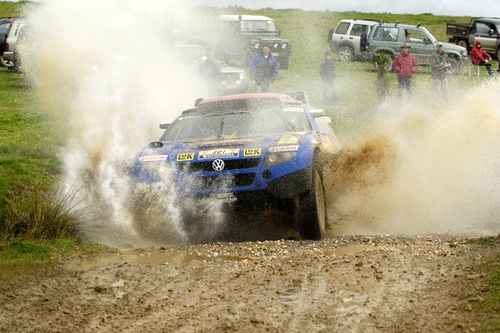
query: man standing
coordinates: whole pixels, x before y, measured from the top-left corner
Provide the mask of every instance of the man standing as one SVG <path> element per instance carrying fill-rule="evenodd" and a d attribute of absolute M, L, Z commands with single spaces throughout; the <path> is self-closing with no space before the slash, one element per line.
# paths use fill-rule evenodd
<path fill-rule="evenodd" d="M 431 58 L 431 62 L 432 76 L 434 83 L 438 91 L 441 95 L 445 97 L 448 95 L 448 91 L 447 72 L 450 67 L 450 63 L 447 55 L 444 51 L 442 43 L 437 43 L 436 51 Z"/>
<path fill-rule="evenodd" d="M 250 65 L 250 75 L 252 79 L 252 82 L 255 86 L 255 90 L 257 93 L 268 92 L 271 90 L 271 86 L 272 82 L 278 78 L 278 63 L 276 58 L 270 53 L 270 49 L 268 45 L 263 45 L 260 53 L 255 55 L 251 60 Z"/>
<path fill-rule="evenodd" d="M 408 95 L 412 95 L 412 77 L 415 73 L 417 68 L 417 63 L 415 57 L 409 52 L 410 46 L 406 43 L 401 46 L 401 52 L 396 57 L 392 65 L 392 69 L 394 70 L 397 75 L 398 79 L 398 93 L 399 97 L 402 97 L 404 88 L 408 94 Z"/>
<path fill-rule="evenodd" d="M 334 96 L 333 85 L 335 77 L 335 66 L 332 57 L 332 52 L 329 50 L 327 50 L 324 55 L 324 61 L 321 63 L 319 72 L 323 82 L 323 94 L 324 102 L 327 103 L 333 102 Z"/>

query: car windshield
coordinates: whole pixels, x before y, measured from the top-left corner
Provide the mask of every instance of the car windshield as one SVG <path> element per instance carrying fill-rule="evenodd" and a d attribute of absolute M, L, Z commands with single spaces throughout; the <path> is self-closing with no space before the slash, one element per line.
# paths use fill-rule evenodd
<path fill-rule="evenodd" d="M 255 21 L 243 20 L 245 21 L 241 21 L 241 31 L 246 32 L 276 32 L 276 30 L 274 22 L 270 20 L 263 20 Z"/>
<path fill-rule="evenodd" d="M 208 140 L 227 139 L 262 136 L 276 135 L 280 135 L 292 129 L 287 122 L 284 116 L 279 112 L 272 110 L 263 110 L 261 111 L 225 113 L 219 113 L 204 115 L 197 115 L 180 117 L 165 131 L 160 140 L 164 141 L 187 142 Z"/>

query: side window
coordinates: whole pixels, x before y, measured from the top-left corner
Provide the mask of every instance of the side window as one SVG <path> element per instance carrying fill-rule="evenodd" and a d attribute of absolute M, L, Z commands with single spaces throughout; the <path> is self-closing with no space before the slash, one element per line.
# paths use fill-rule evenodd
<path fill-rule="evenodd" d="M 356 36 L 360 36 L 364 33 L 368 34 L 368 26 L 363 24 L 354 24 L 352 29 L 351 30 L 350 35 Z"/>
<path fill-rule="evenodd" d="M 423 32 L 419 30 L 407 29 L 405 32 L 406 42 L 419 44 L 423 44 L 429 41 L 427 37 Z"/>
<path fill-rule="evenodd" d="M 341 22 L 337 27 L 335 31 L 336 34 L 340 34 L 345 35 L 349 29 L 350 23 L 346 22 Z"/>
<path fill-rule="evenodd" d="M 382 41 L 390 41 L 394 42 L 398 40 L 398 38 L 399 28 L 395 27 L 381 27 L 379 26 L 375 32 L 374 35 L 373 39 L 375 40 Z"/>
<path fill-rule="evenodd" d="M 478 22 L 476 22 L 475 26 L 477 34 L 488 34 L 491 28 L 490 27 L 490 26 L 484 23 Z"/>
<path fill-rule="evenodd" d="M 10 23 L 5 23 L 0 25 L 0 36 L 2 39 L 7 32 L 8 32 L 10 25 Z"/>

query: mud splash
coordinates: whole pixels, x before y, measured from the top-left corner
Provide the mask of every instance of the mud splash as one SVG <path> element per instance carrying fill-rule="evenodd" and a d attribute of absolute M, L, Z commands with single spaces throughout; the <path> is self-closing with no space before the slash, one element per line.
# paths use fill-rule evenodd
<path fill-rule="evenodd" d="M 396 234 L 411 235 L 427 233 L 490 235 L 500 232 L 500 196 L 497 190 L 500 185 L 500 156 L 497 151 L 500 140 L 500 107 L 493 98 L 500 89 L 500 80 L 482 84 L 447 104 L 432 104 L 417 100 L 408 102 L 403 106 L 396 102 L 382 106 L 379 112 L 384 115 L 378 125 L 374 134 L 348 147 L 330 167 L 337 168 L 336 177 L 329 192 L 330 204 L 330 216 L 334 216 L 337 223 L 334 227 L 336 234 Z"/>
<path fill-rule="evenodd" d="M 24 70 L 32 79 L 45 109 L 60 125 L 60 131 L 66 135 L 66 141 L 61 153 L 64 169 L 63 183 L 70 189 L 78 189 L 77 199 L 85 204 L 88 218 L 80 223 L 86 240 L 120 247 L 147 246 L 158 239 L 144 239 L 142 231 L 137 226 L 139 221 L 134 214 L 139 202 L 147 202 L 151 197 L 160 198 L 148 209 L 161 218 L 163 242 L 184 243 L 188 241 L 186 233 L 178 218 L 179 212 L 170 178 L 166 176 L 163 183 L 156 188 L 157 194 L 138 192 L 129 176 L 128 168 L 136 152 L 149 142 L 157 140 L 161 133 L 156 126 L 161 121 L 174 119 L 181 110 L 191 107 L 195 98 L 205 95 L 195 68 L 179 59 L 174 46 L 178 41 L 171 35 L 188 27 L 190 21 L 204 22 L 199 18 L 190 17 L 189 10 L 178 1 L 130 1 L 112 0 L 104 2 L 95 0 L 73 1 L 70 7 L 65 0 L 50 0 L 33 7 L 26 17 L 34 33 L 30 44 L 22 50 Z M 217 204 L 207 203 L 211 208 L 211 230 L 217 229 L 223 220 Z"/>

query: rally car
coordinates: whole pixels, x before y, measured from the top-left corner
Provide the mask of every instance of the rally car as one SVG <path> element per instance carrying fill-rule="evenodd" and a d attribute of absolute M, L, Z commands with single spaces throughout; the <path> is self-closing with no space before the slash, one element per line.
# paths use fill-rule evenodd
<path fill-rule="evenodd" d="M 322 110 L 311 109 L 307 103 L 284 94 L 264 93 L 232 95 L 198 101 L 195 107 L 185 111 L 172 123 L 159 126 L 166 129 L 159 141 L 152 142 L 137 155 L 131 172 L 139 182 L 153 183 L 162 181 L 162 174 L 166 173 L 174 180 L 177 192 L 182 197 L 213 197 L 230 202 L 237 210 L 260 211 L 270 207 L 290 214 L 293 224 L 303 239 L 320 239 L 324 233 L 327 222 L 321 160 L 340 151 L 340 143 L 329 125 L 331 121 Z"/>

